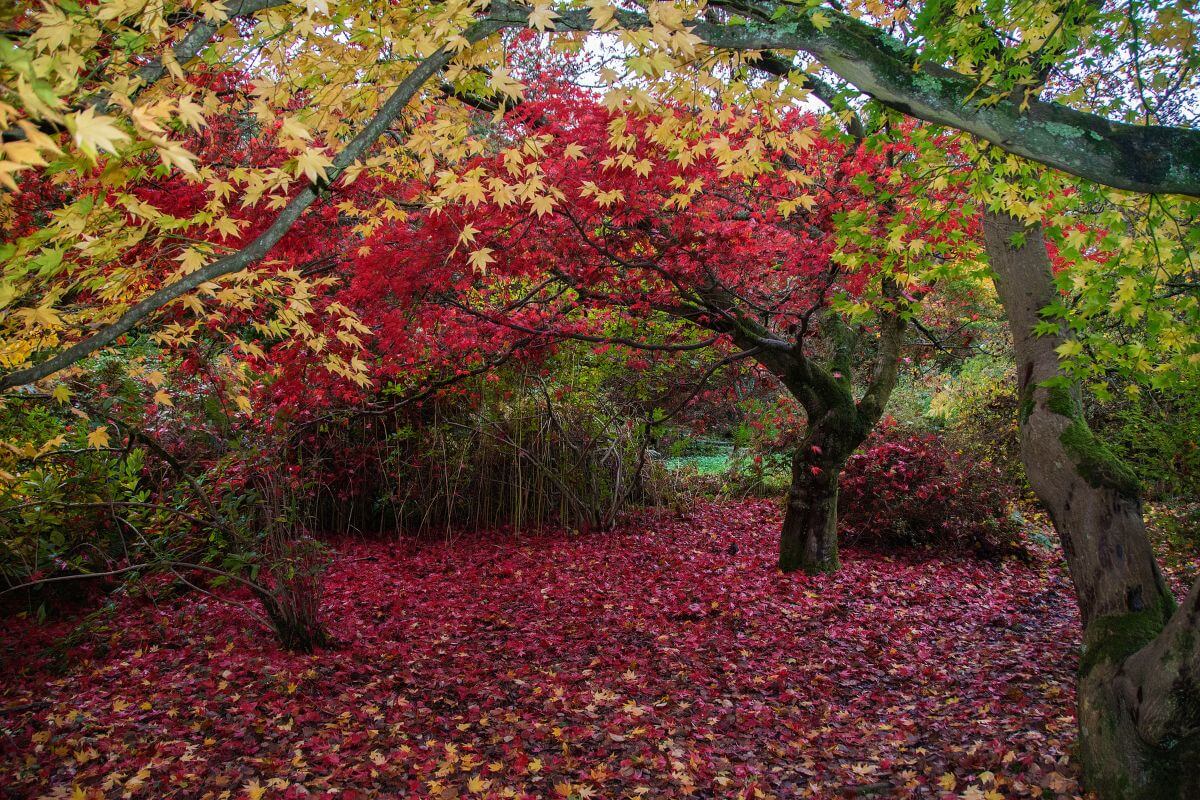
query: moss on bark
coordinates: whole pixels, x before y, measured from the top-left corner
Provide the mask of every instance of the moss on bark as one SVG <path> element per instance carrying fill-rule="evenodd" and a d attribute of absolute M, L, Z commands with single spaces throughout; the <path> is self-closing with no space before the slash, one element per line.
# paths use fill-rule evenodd
<path fill-rule="evenodd" d="M 1140 491 L 1140 483 L 1135 473 L 1101 440 L 1093 433 L 1084 421 L 1077 419 L 1061 435 L 1061 442 L 1076 464 L 1080 475 L 1092 485 L 1098 488 L 1110 488 L 1127 497 L 1138 498 Z"/>
<path fill-rule="evenodd" d="M 1081 677 L 1086 677 L 1101 663 L 1117 664 L 1151 642 L 1163 629 L 1176 608 L 1174 597 L 1167 592 L 1155 598 L 1146 608 L 1122 614 L 1105 615 L 1095 619 L 1085 632 L 1083 649 L 1079 670 Z"/>

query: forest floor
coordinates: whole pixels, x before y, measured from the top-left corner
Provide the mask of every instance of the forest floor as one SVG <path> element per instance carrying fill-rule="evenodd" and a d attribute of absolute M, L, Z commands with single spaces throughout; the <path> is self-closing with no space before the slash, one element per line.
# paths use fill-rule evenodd
<path fill-rule="evenodd" d="M 76 623 L 0 619 L 0 797 L 370 798 L 656 798 L 929 797 L 944 798 L 1071 797 L 1075 795 L 1073 683 L 1078 645 L 1077 616 L 1065 572 L 1046 554 L 1027 565 L 848 551 L 834 576 L 781 575 L 774 566 L 778 512 L 774 503 L 753 502 L 700 505 L 687 515 L 641 514 L 613 533 L 467 538 L 438 543 L 350 542 L 336 545 L 326 588 L 327 625 L 341 645 L 312 655 L 287 654 L 241 610 L 194 593 L 152 603 L 125 601 L 55 664 L 48 661 L 43 647 Z"/>

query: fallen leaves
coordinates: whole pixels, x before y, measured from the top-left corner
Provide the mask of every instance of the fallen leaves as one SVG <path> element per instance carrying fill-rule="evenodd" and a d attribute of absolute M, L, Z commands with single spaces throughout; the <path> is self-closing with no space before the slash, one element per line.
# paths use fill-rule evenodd
<path fill-rule="evenodd" d="M 128 600 L 75 648 L 66 673 L 49 672 L 20 641 L 44 636 L 30 621 L 0 620 L 0 638 L 8 654 L 0 706 L 44 700 L 45 705 L 0 717 L 0 794 L 13 797 L 109 796 L 214 798 L 385 797 L 442 798 L 785 798 L 863 796 L 963 798 L 1074 797 L 1078 791 L 1068 753 L 1074 739 L 1073 696 L 1077 620 L 1066 579 L 1055 565 L 986 565 L 967 559 L 929 561 L 847 552 L 839 575 L 815 578 L 780 575 L 773 565 L 778 515 L 770 503 L 701 506 L 685 518 L 645 514 L 612 533 L 462 540 L 452 544 L 344 543 L 329 577 L 327 619 L 343 647 L 306 656 L 283 653 L 237 609 L 195 594 L 138 606 Z"/>

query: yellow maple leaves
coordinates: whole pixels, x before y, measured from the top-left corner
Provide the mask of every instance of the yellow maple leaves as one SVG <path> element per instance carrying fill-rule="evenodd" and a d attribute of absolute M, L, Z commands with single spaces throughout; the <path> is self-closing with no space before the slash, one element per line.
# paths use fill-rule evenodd
<path fill-rule="evenodd" d="M 815 198 L 809 194 L 804 194 L 782 201 L 777 204 L 777 208 L 783 218 L 787 219 L 799 208 L 803 208 L 806 210 L 811 210 L 815 208 L 816 202 Z"/>
<path fill-rule="evenodd" d="M 75 144 L 83 152 L 94 159 L 100 150 L 116 154 L 118 143 L 130 139 L 129 135 L 115 125 L 115 118 L 95 112 L 94 108 L 90 107 L 67 117 L 67 127 L 71 131 Z"/>
<path fill-rule="evenodd" d="M 106 426 L 102 425 L 95 428 L 87 435 L 86 439 L 88 446 L 94 449 L 100 449 L 108 447 L 110 443 L 110 435 Z"/>
<path fill-rule="evenodd" d="M 593 197 L 598 206 L 602 208 L 607 208 L 625 199 L 625 193 L 620 189 L 602 190 L 593 181 L 586 181 L 581 184 L 580 193 L 581 197 Z"/>
<path fill-rule="evenodd" d="M 543 3 L 535 5 L 533 11 L 529 14 L 528 23 L 530 27 L 540 31 L 554 30 L 555 26 L 554 21 L 559 19 L 560 15 L 553 10 L 552 6 L 548 3 Z"/>
<path fill-rule="evenodd" d="M 327 182 L 327 172 L 333 165 L 332 160 L 320 149 L 308 148 L 296 157 L 294 171 L 297 176 L 304 175 L 311 183 L 320 183 Z"/>
<path fill-rule="evenodd" d="M 516 100 L 521 98 L 525 88 L 524 84 L 513 78 L 506 66 L 498 66 L 491 71 L 488 81 L 489 88 L 506 97 Z"/>
<path fill-rule="evenodd" d="M 586 6 L 593 21 L 596 31 L 604 31 L 609 30 L 617 25 L 615 18 L 616 7 L 608 0 L 586 0 Z"/>
<path fill-rule="evenodd" d="M 496 260 L 493 254 L 494 250 L 489 247 L 483 247 L 472 252 L 468 257 L 468 264 L 482 273 L 486 273 L 487 266 Z"/>
<path fill-rule="evenodd" d="M 22 320 L 25 327 L 30 328 L 37 327 L 49 330 L 56 330 L 63 327 L 63 321 L 58 312 L 47 303 L 35 307 L 18 309 L 14 314 Z"/>

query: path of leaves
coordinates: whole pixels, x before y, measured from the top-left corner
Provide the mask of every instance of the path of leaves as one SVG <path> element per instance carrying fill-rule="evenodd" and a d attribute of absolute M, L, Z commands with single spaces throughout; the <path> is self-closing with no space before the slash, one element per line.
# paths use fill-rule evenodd
<path fill-rule="evenodd" d="M 610 534 L 404 547 L 383 542 L 341 545 L 327 585 L 330 627 L 346 646 L 307 657 L 283 653 L 238 610 L 195 595 L 129 610 L 107 640 L 78 647 L 67 673 L 49 674 L 34 658 L 10 664 L 0 698 L 0 797 L 92 797 L 745 798 L 873 796 L 987 798 L 1073 796 L 1075 774 L 1065 755 L 1073 743 L 1072 689 L 1078 626 L 1066 579 L 1056 567 L 925 560 L 850 552 L 836 577 L 781 576 L 773 566 L 777 512 L 768 502 L 701 506 L 687 517 L 645 516 Z M 5 648 L 17 648 L 24 630 L 10 622 L 1 632 Z"/>

